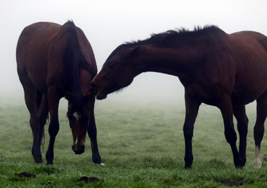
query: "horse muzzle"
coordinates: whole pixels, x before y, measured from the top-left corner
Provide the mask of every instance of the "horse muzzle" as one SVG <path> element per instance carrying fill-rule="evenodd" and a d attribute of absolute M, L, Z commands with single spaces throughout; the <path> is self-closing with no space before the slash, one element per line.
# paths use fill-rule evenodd
<path fill-rule="evenodd" d="M 75 154 L 82 154 L 84 152 L 85 148 L 85 147 L 83 144 L 79 149 L 75 146 L 72 146 L 72 150 L 73 150 Z"/>
<path fill-rule="evenodd" d="M 101 100 L 106 98 L 107 96 L 107 95 L 100 91 L 99 90 L 96 94 L 96 99 Z"/>

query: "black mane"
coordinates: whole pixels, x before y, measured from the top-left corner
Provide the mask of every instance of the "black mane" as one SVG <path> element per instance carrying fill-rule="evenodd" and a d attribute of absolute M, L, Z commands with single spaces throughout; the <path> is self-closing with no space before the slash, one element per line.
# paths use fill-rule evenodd
<path fill-rule="evenodd" d="M 212 35 L 219 35 L 224 32 L 217 27 L 213 25 L 207 25 L 202 28 L 200 27 L 195 27 L 193 31 L 190 31 L 184 28 L 179 29 L 175 30 L 169 30 L 165 32 L 156 34 L 152 34 L 150 38 L 143 40 L 139 40 L 135 41 L 127 42 L 117 47 L 111 54 L 108 59 L 118 52 L 121 48 L 126 47 L 136 47 L 140 45 L 151 45 L 160 48 L 175 48 L 180 46 L 187 42 L 191 39 L 195 39 L 198 37 Z"/>
<path fill-rule="evenodd" d="M 167 43 L 178 40 L 186 40 L 191 38 L 195 38 L 200 36 L 204 34 L 205 35 L 211 34 L 215 32 L 216 34 L 218 31 L 222 31 L 217 27 L 212 25 L 211 26 L 207 25 L 209 26 L 204 26 L 203 28 L 199 27 L 195 27 L 193 31 L 190 31 L 184 28 L 183 28 L 176 30 L 169 30 L 165 32 L 156 34 L 152 34 L 150 38 L 143 40 L 134 41 L 130 42 L 127 42 L 124 44 L 125 46 L 130 45 L 147 44 L 151 44 L 157 47 L 165 47 L 169 45 Z"/>

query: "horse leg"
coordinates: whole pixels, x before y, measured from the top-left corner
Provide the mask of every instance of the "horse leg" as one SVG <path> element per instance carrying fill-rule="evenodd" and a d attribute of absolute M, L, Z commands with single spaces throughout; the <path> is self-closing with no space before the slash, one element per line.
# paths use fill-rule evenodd
<path fill-rule="evenodd" d="M 240 138 L 239 139 L 239 153 L 241 160 L 240 165 L 243 166 L 245 165 L 246 161 L 246 147 L 247 141 L 248 123 L 248 119 L 246 115 L 245 108 L 244 104 L 243 106 L 234 106 L 233 109 L 234 116 L 236 117 L 237 121 L 237 125 Z"/>
<path fill-rule="evenodd" d="M 103 164 L 101 158 L 101 157 L 98 150 L 97 137 L 97 132 L 96 128 L 94 112 L 94 107 L 95 97 L 94 94 L 91 100 L 90 109 L 90 121 L 88 129 L 88 134 L 91 142 L 92 158 L 93 162 L 97 164 Z"/>
<path fill-rule="evenodd" d="M 53 164 L 54 152 L 54 146 L 56 135 L 57 135 L 59 130 L 58 111 L 59 99 L 60 101 L 61 95 L 60 97 L 57 91 L 54 87 L 49 87 L 48 90 L 48 102 L 50 114 L 50 122 L 48 131 L 50 136 L 50 139 L 48 149 L 46 153 L 47 165 L 51 165 Z"/>
<path fill-rule="evenodd" d="M 40 139 L 41 141 L 40 134 L 41 130 L 37 110 L 37 90 L 33 87 L 26 87 L 28 88 L 24 88 L 25 96 L 25 102 L 28 109 L 30 113 L 30 125 L 32 130 L 33 136 L 32 154 L 36 163 L 42 163 L 42 157 L 40 149 Z"/>
<path fill-rule="evenodd" d="M 267 92 L 265 92 L 261 97 L 257 99 L 257 116 L 256 123 L 254 127 L 254 131 L 255 149 L 255 157 L 253 163 L 253 167 L 257 167 L 257 168 L 261 167 L 260 153 L 261 143 L 264 133 L 264 123 L 267 116 Z"/>
<path fill-rule="evenodd" d="M 188 94 L 189 93 L 185 91 L 185 99 L 186 111 L 186 115 L 183 129 L 185 142 L 185 155 L 184 159 L 185 163 L 185 168 L 190 168 L 192 164 L 193 160 L 192 146 L 192 142 L 193 132 L 195 120 L 197 116 L 199 107 L 201 103 L 196 100 L 195 98 Z"/>
<path fill-rule="evenodd" d="M 242 168 L 241 161 L 236 145 L 237 136 L 235 130 L 234 131 L 233 116 L 233 108 L 230 96 L 225 94 L 222 98 L 222 99 L 218 107 L 220 108 L 224 123 L 225 131 L 225 137 L 227 141 L 230 145 L 232 150 L 234 161 L 234 163 L 237 168 L 240 167 Z"/>

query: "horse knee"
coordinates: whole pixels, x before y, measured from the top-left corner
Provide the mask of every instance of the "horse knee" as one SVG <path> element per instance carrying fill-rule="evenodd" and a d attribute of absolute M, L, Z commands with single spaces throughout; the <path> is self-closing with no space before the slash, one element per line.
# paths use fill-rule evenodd
<path fill-rule="evenodd" d="M 49 125 L 49 130 L 48 131 L 51 137 L 52 136 L 56 136 L 58 134 L 59 128 L 59 123 L 57 122 L 51 121 Z"/>
<path fill-rule="evenodd" d="M 96 126 L 95 125 L 93 126 L 89 126 L 88 131 L 88 135 L 92 140 L 92 138 L 96 138 L 97 132 Z"/>
<path fill-rule="evenodd" d="M 237 136 L 235 131 L 233 130 L 234 131 L 229 132 L 231 131 L 225 131 L 225 135 L 226 141 L 230 144 L 235 143 L 237 140 Z"/>
<path fill-rule="evenodd" d="M 192 139 L 193 137 L 193 129 L 191 128 L 184 127 L 183 131 L 184 133 L 184 137 L 187 139 Z"/>

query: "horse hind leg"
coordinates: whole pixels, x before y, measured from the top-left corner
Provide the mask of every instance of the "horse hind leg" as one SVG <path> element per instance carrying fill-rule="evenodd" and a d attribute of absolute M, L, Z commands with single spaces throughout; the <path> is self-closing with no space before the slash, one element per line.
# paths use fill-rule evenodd
<path fill-rule="evenodd" d="M 247 141 L 248 123 L 248 119 L 246 115 L 245 108 L 244 104 L 243 106 L 234 106 L 233 109 L 234 116 L 236 117 L 237 122 L 237 126 L 239 134 L 239 154 L 241 159 L 240 164 L 240 166 L 244 166 L 246 162 L 246 149 Z"/>
<path fill-rule="evenodd" d="M 61 97 L 60 91 L 58 91 L 56 87 L 50 86 L 52 87 L 48 88 L 48 103 L 50 114 L 50 122 L 48 131 L 50 136 L 50 139 L 48 149 L 46 153 L 47 165 L 51 165 L 53 164 L 54 154 L 54 147 L 55 139 L 57 135 L 59 130 L 58 111 L 59 101 L 62 96 Z"/>
<path fill-rule="evenodd" d="M 40 123 L 37 110 L 37 90 L 33 87 L 29 87 L 25 88 L 24 86 L 25 100 L 25 102 L 30 114 L 30 125 L 32 130 L 33 136 L 32 154 L 36 163 L 42 163 L 42 157 L 40 149 L 40 134 L 41 130 L 40 127 Z"/>
<path fill-rule="evenodd" d="M 234 129 L 233 118 L 233 108 L 231 100 L 231 98 L 229 95 L 225 94 L 222 98 L 220 103 L 218 107 L 220 108 L 222 116 L 224 121 L 225 133 L 225 137 L 227 141 L 231 147 L 233 155 L 234 161 L 236 168 L 242 168 L 242 160 L 237 149 L 236 144 L 237 137 L 236 133 Z"/>
<path fill-rule="evenodd" d="M 261 97 L 257 99 L 257 116 L 256 123 L 254 127 L 254 131 L 255 149 L 255 157 L 253 163 L 253 167 L 260 168 L 262 163 L 261 164 L 260 155 L 261 141 L 262 141 L 264 133 L 264 123 L 267 116 L 267 90 Z"/>

